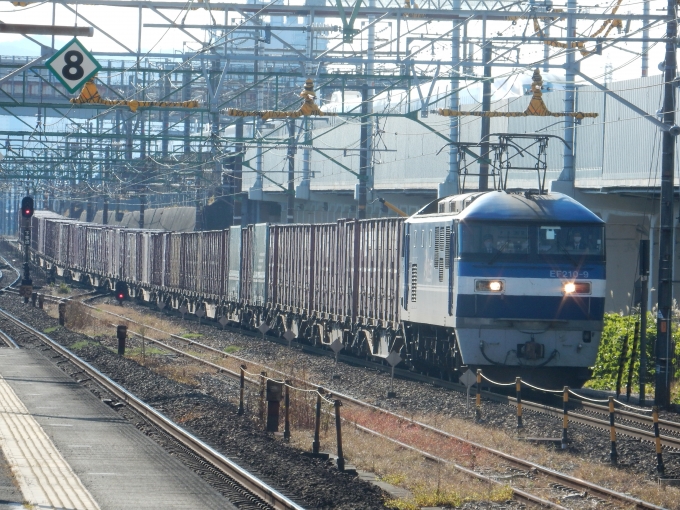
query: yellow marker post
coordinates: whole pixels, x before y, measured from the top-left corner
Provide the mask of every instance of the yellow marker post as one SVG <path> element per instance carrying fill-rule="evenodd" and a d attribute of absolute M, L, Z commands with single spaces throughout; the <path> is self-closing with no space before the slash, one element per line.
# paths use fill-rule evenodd
<path fill-rule="evenodd" d="M 610 435 L 611 445 L 610 460 L 612 464 L 617 464 L 618 457 L 616 445 L 616 439 L 615 416 L 614 397 L 609 397 L 609 404 L 610 426 Z"/>
<path fill-rule="evenodd" d="M 569 387 L 565 386 L 563 390 L 563 428 L 561 442 L 561 448 L 566 450 L 568 439 L 568 409 L 569 391 Z"/>

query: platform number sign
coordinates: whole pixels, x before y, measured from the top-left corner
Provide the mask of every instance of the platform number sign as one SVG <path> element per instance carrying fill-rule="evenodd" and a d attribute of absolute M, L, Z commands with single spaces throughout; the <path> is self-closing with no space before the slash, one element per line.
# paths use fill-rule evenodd
<path fill-rule="evenodd" d="M 101 69 L 101 65 L 83 46 L 75 37 L 46 62 L 46 66 L 57 78 L 69 92 L 74 93 L 83 87 L 83 85 Z"/>

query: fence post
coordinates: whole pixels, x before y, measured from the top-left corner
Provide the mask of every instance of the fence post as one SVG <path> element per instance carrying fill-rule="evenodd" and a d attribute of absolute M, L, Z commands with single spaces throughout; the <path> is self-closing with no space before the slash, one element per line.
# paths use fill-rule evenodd
<path fill-rule="evenodd" d="M 260 388 L 259 411 L 259 417 L 262 424 L 266 425 L 266 420 L 265 416 L 266 408 L 265 404 L 266 386 L 266 381 L 267 375 L 266 371 L 261 371 L 260 376 Z"/>
<path fill-rule="evenodd" d="M 289 388 L 290 390 L 291 381 L 286 379 L 285 384 L 285 409 L 284 432 L 284 441 L 289 442 L 291 434 L 290 433 L 290 423 L 289 419 L 290 401 Z"/>
<path fill-rule="evenodd" d="M 126 325 L 118 325 L 117 328 L 118 350 L 118 356 L 124 356 L 126 347 L 127 327 Z"/>
<path fill-rule="evenodd" d="M 611 450 L 610 455 L 610 460 L 612 464 L 617 464 L 618 454 L 617 455 L 616 442 L 615 415 L 614 397 L 609 396 L 609 400 L 610 430 Z"/>
<path fill-rule="evenodd" d="M 38 297 L 38 307 L 41 309 L 45 308 L 44 307 L 44 296 L 43 294 L 39 294 Z"/>
<path fill-rule="evenodd" d="M 334 400 L 335 412 L 336 429 L 337 443 L 337 466 L 340 471 L 344 471 L 345 465 L 343 454 L 342 443 L 341 420 L 340 414 L 341 400 Z"/>
<path fill-rule="evenodd" d="M 662 456 L 662 447 L 660 437 L 659 427 L 658 420 L 658 407 L 653 405 L 653 422 L 655 441 L 657 461 L 657 472 L 662 475 L 665 473 L 665 468 Z"/>
<path fill-rule="evenodd" d="M 37 297 L 38 299 L 38 294 L 35 292 L 34 291 L 31 295 L 31 297 L 32 307 L 36 307 Z"/>
<path fill-rule="evenodd" d="M 59 325 L 64 327 L 65 323 L 66 303 L 61 301 L 58 305 L 59 319 Z"/>
<path fill-rule="evenodd" d="M 522 414 L 522 410 L 521 387 L 521 378 L 516 376 L 516 389 L 517 411 L 517 427 L 518 429 L 523 427 Z"/>
<path fill-rule="evenodd" d="M 476 418 L 475 416 L 476 421 L 481 421 L 481 391 L 482 373 L 482 369 L 477 369 L 476 393 L 476 412 L 475 410 Z"/>
<path fill-rule="evenodd" d="M 561 449 L 566 449 L 568 440 L 568 410 L 569 390 L 569 386 L 564 386 L 563 393 L 563 425 L 561 445 Z"/>
<path fill-rule="evenodd" d="M 312 446 L 312 453 L 315 455 L 319 454 L 320 444 L 320 430 L 321 408 L 321 401 L 323 390 L 320 386 L 317 390 L 316 415 L 315 420 L 315 427 L 314 440 Z"/>
<path fill-rule="evenodd" d="M 244 415 L 244 398 L 245 376 L 245 372 L 246 366 L 242 364 L 240 367 L 240 397 L 238 410 L 236 415 Z"/>
<path fill-rule="evenodd" d="M 269 432 L 278 432 L 280 409 L 280 402 L 283 396 L 283 383 L 273 380 L 267 380 L 266 387 L 267 414 L 266 423 L 266 430 Z"/>

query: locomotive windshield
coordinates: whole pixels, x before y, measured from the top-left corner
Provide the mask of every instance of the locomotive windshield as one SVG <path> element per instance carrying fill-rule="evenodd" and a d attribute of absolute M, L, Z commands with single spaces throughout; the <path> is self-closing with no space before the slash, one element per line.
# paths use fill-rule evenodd
<path fill-rule="evenodd" d="M 530 224 L 465 222 L 459 225 L 459 252 L 462 257 L 478 256 L 512 260 L 561 259 L 570 260 L 577 256 L 579 260 L 586 256 L 588 260 L 604 260 L 604 228 L 600 225 L 588 225 L 549 223 L 551 224 Z"/>

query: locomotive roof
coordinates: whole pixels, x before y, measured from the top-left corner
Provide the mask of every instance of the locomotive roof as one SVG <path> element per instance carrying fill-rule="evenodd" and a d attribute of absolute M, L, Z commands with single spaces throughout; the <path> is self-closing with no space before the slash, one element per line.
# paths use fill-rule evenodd
<path fill-rule="evenodd" d="M 471 193 L 463 195 L 457 195 L 438 200 L 427 206 L 417 213 L 414 218 L 424 215 L 451 215 L 462 221 L 557 221 L 563 223 L 604 223 L 604 221 L 580 203 L 568 196 L 560 193 L 553 193 L 541 195 L 524 193 L 515 193 L 502 191 L 495 191 Z"/>

